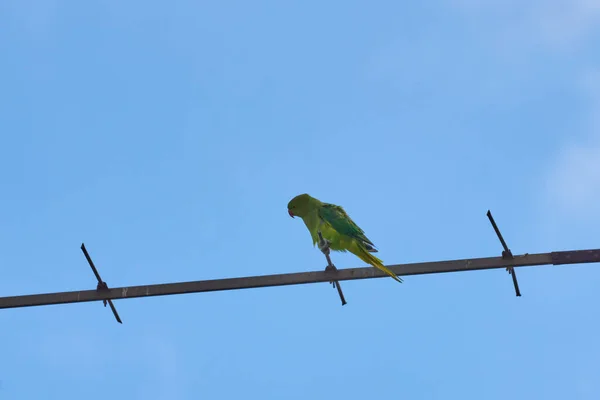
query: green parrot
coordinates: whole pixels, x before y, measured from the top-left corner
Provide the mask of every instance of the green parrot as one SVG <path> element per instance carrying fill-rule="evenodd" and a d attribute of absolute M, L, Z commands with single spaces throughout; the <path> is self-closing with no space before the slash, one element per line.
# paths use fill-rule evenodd
<path fill-rule="evenodd" d="M 329 249 L 344 252 L 349 251 L 368 264 L 385 272 L 397 281 L 402 282 L 401 278 L 397 277 L 393 272 L 383 265 L 383 261 L 371 254 L 378 251 L 373 244 L 365 235 L 363 230 L 356 225 L 341 206 L 322 202 L 307 194 L 300 194 L 289 201 L 287 208 L 289 214 L 292 218 L 296 216 L 301 217 L 311 235 L 313 242 L 313 246 L 318 242 L 320 251 L 324 252 Z M 319 239 L 319 231 L 325 240 L 323 245 Z"/>

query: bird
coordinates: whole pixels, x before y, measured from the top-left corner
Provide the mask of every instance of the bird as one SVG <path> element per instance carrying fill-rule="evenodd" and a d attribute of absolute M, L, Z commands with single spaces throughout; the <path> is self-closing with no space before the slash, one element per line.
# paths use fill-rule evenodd
<path fill-rule="evenodd" d="M 290 200 L 287 206 L 288 214 L 293 218 L 297 216 L 301 218 L 309 231 L 314 245 L 318 243 L 318 248 L 325 254 L 331 267 L 335 268 L 331 263 L 329 257 L 329 250 L 344 252 L 349 251 L 368 264 L 386 273 L 400 283 L 404 281 L 386 267 L 380 259 L 372 254 L 378 252 L 374 244 L 366 236 L 363 230 L 355 223 L 341 206 L 323 202 L 304 192 Z"/>

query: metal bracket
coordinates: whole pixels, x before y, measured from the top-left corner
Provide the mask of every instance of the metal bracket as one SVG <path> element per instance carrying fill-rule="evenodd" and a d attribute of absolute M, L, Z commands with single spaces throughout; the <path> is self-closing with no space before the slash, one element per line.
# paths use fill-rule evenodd
<path fill-rule="evenodd" d="M 108 285 L 101 278 L 90 256 L 85 247 L 84 243 L 82 243 L 81 248 L 92 270 L 98 281 L 96 290 L 99 292 L 104 292 L 109 291 Z M 103 302 L 105 308 L 108 302 L 112 311 L 118 323 L 122 323 L 118 313 L 113 303 L 110 299 L 104 299 Z"/>
<path fill-rule="evenodd" d="M 487 216 L 495 231 L 503 247 L 502 256 L 503 259 L 515 259 L 511 251 L 508 247 L 501 234 L 494 220 L 490 210 L 487 211 Z M 521 295 L 515 271 L 513 267 L 507 267 L 506 269 L 512 277 L 513 283 L 515 290 L 516 296 L 520 297 Z"/>

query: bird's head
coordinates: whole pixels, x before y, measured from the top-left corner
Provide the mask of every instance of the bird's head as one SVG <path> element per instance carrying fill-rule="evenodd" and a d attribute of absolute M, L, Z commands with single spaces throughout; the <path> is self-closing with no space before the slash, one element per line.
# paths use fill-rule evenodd
<path fill-rule="evenodd" d="M 300 217 L 304 217 L 309 212 L 310 208 L 310 202 L 312 197 L 307 194 L 300 194 L 289 201 L 287 208 L 289 214 L 292 218 L 296 216 Z"/>

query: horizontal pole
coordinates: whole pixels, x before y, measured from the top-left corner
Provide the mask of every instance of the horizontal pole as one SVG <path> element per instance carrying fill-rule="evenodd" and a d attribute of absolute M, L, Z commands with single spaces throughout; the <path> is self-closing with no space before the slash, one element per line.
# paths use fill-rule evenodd
<path fill-rule="evenodd" d="M 342 269 L 333 272 L 319 271 L 210 280 L 113 288 L 106 291 L 89 290 L 4 297 L 0 298 L 0 309 L 98 301 L 193 293 L 292 285 L 336 281 L 378 278 L 387 277 L 388 275 L 373 267 Z M 391 265 L 386 266 L 398 275 L 402 276 L 493 269 L 511 267 L 589 263 L 600 262 L 600 249 L 517 255 L 512 259 L 504 259 L 500 257 L 479 258 Z"/>

